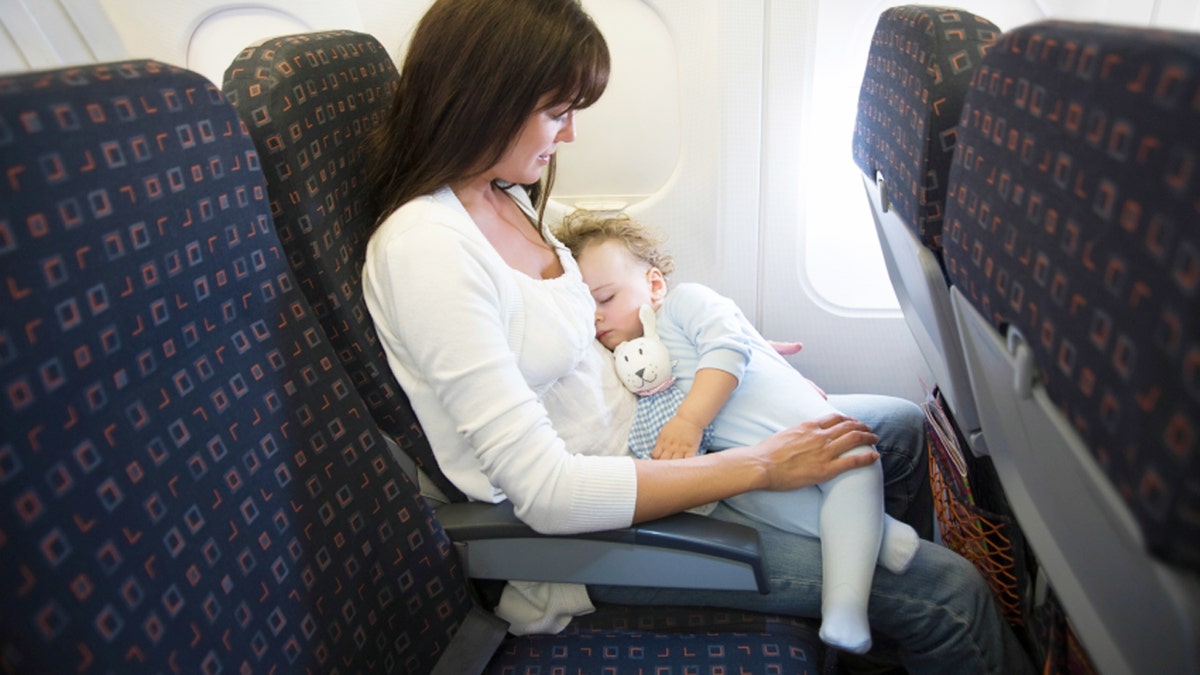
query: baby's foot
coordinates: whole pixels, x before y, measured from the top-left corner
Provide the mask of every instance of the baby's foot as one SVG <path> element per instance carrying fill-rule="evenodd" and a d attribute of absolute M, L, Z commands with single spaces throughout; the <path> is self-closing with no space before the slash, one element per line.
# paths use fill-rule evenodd
<path fill-rule="evenodd" d="M 826 602 L 822 612 L 822 621 L 819 633 L 821 640 L 827 644 L 842 650 L 859 654 L 865 654 L 871 647 L 871 639 L 869 626 L 864 608 L 858 609 L 845 603 Z"/>
<path fill-rule="evenodd" d="M 879 564 L 889 571 L 898 574 L 904 573 L 911 565 L 919 546 L 919 537 L 913 528 L 907 524 L 885 515 L 883 521 L 882 533 L 878 559 Z"/>

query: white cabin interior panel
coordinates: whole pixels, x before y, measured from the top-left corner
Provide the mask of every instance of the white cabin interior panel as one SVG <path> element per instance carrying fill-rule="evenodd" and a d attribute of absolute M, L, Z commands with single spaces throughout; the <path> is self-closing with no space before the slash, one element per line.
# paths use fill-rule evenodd
<path fill-rule="evenodd" d="M 921 401 L 929 374 L 895 302 L 850 149 L 858 90 L 875 21 L 885 8 L 905 3 L 881 0 L 583 0 L 610 42 L 614 68 L 606 97 L 577 118 L 578 142 L 561 148 L 556 198 L 568 204 L 599 209 L 622 208 L 665 231 L 678 265 L 675 279 L 705 282 L 734 299 L 769 338 L 804 341 L 805 349 L 791 360 L 830 392 L 885 392 Z M 187 67 L 219 83 L 226 67 L 242 47 L 276 35 L 339 28 L 370 32 L 401 62 L 410 33 L 431 0 L 0 0 L 0 71 L 18 71 L 147 56 Z M 952 4 L 989 18 L 1003 29 L 1047 17 L 1195 29 L 1200 27 L 1200 2 L 1193 0 L 1017 0 L 1002 3 L 965 0 Z"/>

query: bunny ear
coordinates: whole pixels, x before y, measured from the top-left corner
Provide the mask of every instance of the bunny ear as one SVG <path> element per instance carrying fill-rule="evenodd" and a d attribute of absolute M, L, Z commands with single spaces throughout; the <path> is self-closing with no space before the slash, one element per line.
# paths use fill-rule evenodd
<path fill-rule="evenodd" d="M 654 311 L 649 304 L 643 304 L 639 309 L 639 317 L 643 326 L 645 336 L 658 340 L 656 329 L 656 316 Z"/>

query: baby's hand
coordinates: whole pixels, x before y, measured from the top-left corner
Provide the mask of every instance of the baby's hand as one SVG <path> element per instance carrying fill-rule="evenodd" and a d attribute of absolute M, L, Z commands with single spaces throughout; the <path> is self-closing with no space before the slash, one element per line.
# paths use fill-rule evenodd
<path fill-rule="evenodd" d="M 803 349 L 803 344 L 799 342 L 787 342 L 768 340 L 768 344 L 778 353 L 783 356 L 793 355 L 799 352 Z"/>
<path fill-rule="evenodd" d="M 653 459 L 677 459 L 690 457 L 696 454 L 700 446 L 703 436 L 703 429 L 688 421 L 683 419 L 676 415 L 669 420 L 660 431 L 652 454 Z"/>

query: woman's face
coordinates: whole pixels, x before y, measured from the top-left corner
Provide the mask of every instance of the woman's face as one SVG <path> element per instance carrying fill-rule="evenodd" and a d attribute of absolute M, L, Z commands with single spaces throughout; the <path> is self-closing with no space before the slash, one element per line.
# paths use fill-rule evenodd
<path fill-rule="evenodd" d="M 508 183 L 528 185 L 539 181 L 559 142 L 571 142 L 575 139 L 574 112 L 568 103 L 553 103 L 547 96 L 538 102 L 537 110 L 527 118 L 516 139 L 492 170 L 495 178 Z"/>

